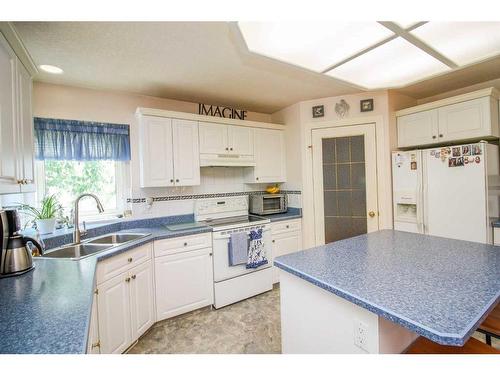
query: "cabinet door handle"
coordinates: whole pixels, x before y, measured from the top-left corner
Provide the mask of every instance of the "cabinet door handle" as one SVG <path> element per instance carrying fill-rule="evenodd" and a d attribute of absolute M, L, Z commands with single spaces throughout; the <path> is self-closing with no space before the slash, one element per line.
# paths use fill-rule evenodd
<path fill-rule="evenodd" d="M 231 146 L 230 151 L 233 151 L 233 148 Z"/>
<path fill-rule="evenodd" d="M 185 241 L 184 246 L 187 246 L 189 244 L 186 242 Z"/>
<path fill-rule="evenodd" d="M 434 135 L 431 137 L 434 139 L 436 139 L 436 136 Z"/>
<path fill-rule="evenodd" d="M 443 136 L 443 134 L 439 134 L 439 137 L 442 138 Z"/>
<path fill-rule="evenodd" d="M 130 277 L 134 280 L 136 279 L 136 275 L 135 274 Z"/>
<path fill-rule="evenodd" d="M 131 279 L 129 278 L 131 277 L 128 277 L 124 280 L 128 283 L 129 283 Z"/>
<path fill-rule="evenodd" d="M 275 243 L 275 240 L 273 238 L 272 243 Z"/>
<path fill-rule="evenodd" d="M 179 181 L 179 179 L 174 180 L 178 183 Z"/>
<path fill-rule="evenodd" d="M 289 225 L 286 225 L 287 230 L 289 227 Z"/>
<path fill-rule="evenodd" d="M 256 178 L 257 182 L 259 179 L 257 176 Z"/>
<path fill-rule="evenodd" d="M 133 260 L 133 259 L 131 256 L 129 259 L 128 257 L 128 261 L 130 264 Z"/>
<path fill-rule="evenodd" d="M 174 179 L 170 179 L 170 182 L 173 183 L 174 181 Z"/>
<path fill-rule="evenodd" d="M 227 147 L 224 149 L 227 151 L 230 149 Z"/>

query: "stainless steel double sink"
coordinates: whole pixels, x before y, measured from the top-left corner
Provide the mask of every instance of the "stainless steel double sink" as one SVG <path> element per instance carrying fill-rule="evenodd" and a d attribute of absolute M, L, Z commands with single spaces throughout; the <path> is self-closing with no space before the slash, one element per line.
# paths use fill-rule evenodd
<path fill-rule="evenodd" d="M 150 233 L 112 233 L 87 240 L 79 244 L 70 244 L 45 252 L 42 256 L 42 258 L 55 258 L 64 259 L 79 260 L 109 249 L 150 235 Z"/>

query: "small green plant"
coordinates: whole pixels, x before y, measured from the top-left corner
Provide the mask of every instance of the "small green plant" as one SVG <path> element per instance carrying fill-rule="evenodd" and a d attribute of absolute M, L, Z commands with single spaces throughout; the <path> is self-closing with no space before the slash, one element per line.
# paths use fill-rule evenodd
<path fill-rule="evenodd" d="M 55 194 L 44 197 L 42 200 L 40 209 L 26 204 L 21 204 L 20 209 L 34 220 L 39 220 L 56 218 L 60 215 L 62 208 Z"/>

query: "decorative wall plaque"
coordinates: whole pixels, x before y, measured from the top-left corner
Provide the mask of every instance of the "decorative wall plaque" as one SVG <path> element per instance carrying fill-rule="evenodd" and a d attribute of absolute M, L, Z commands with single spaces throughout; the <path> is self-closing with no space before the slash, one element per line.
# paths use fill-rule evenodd
<path fill-rule="evenodd" d="M 341 99 L 339 103 L 336 103 L 335 107 L 335 111 L 339 117 L 343 118 L 347 116 L 349 111 L 350 106 L 349 105 L 344 99 Z"/>

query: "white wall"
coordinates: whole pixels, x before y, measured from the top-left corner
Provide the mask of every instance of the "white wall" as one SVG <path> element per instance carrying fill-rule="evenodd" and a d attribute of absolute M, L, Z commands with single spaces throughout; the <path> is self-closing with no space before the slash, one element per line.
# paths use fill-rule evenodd
<path fill-rule="evenodd" d="M 42 117 L 130 124 L 131 148 L 131 188 L 128 195 L 132 198 L 158 197 L 163 196 L 208 193 L 249 191 L 262 190 L 266 186 L 262 184 L 254 185 L 243 184 L 243 168 L 202 168 L 201 177 L 202 186 L 179 188 L 140 188 L 138 153 L 138 132 L 135 112 L 137 107 L 147 107 L 192 113 L 196 113 L 198 109 L 197 103 L 193 103 L 126 93 L 89 89 L 42 83 L 35 83 L 33 89 L 33 116 Z M 135 215 L 165 215 L 189 213 L 193 213 L 193 200 L 156 201 L 151 209 L 147 211 L 145 203 L 135 203 L 131 205 Z M 263 113 L 248 112 L 248 120 L 271 122 L 271 116 Z"/>

